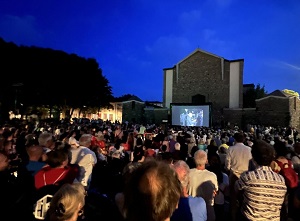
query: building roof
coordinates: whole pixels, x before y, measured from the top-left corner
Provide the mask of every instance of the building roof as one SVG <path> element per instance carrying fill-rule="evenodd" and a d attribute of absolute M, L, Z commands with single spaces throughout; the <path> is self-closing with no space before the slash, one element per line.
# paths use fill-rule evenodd
<path fill-rule="evenodd" d="M 117 97 L 113 99 L 113 102 L 121 102 L 132 101 L 136 101 L 143 102 L 140 98 L 134 95 L 126 94 L 128 95 L 125 95 L 121 97 Z"/>
<path fill-rule="evenodd" d="M 136 101 L 143 102 L 140 98 L 134 95 L 127 100 L 128 101 Z"/>
<path fill-rule="evenodd" d="M 280 90 L 276 90 L 272 92 L 267 95 L 267 97 L 270 96 L 287 97 L 289 97 L 291 96 L 287 94 Z"/>
<path fill-rule="evenodd" d="M 287 94 L 280 90 L 276 90 L 268 94 L 264 97 L 259 99 L 256 99 L 256 101 L 259 101 L 267 99 L 272 97 L 279 98 L 289 98 L 293 96 L 288 94 Z"/>

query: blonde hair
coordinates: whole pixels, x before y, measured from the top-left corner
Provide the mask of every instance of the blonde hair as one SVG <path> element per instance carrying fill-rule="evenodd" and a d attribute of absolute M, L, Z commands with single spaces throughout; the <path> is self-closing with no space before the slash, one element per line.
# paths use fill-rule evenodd
<path fill-rule="evenodd" d="M 56 220 L 59 221 L 69 220 L 74 217 L 74 214 L 78 213 L 80 209 L 82 209 L 85 204 L 85 191 L 84 186 L 80 183 L 75 183 L 71 184 L 64 184 L 54 195 L 51 201 L 49 210 L 48 211 L 50 219 L 52 221 Z M 76 219 L 77 221 L 77 215 L 76 217 L 75 221 Z"/>

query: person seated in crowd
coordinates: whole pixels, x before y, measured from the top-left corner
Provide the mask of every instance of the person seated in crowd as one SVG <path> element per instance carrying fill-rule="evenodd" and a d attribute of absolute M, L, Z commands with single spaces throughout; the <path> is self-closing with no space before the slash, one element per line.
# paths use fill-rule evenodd
<path fill-rule="evenodd" d="M 45 221 L 75 221 L 79 220 L 78 217 L 83 215 L 85 203 L 85 199 L 86 193 L 84 186 L 80 183 L 76 183 L 70 184 L 68 183 L 61 186 L 58 191 L 54 194 L 52 200 L 51 198 L 50 206 L 45 217 Z"/>
<path fill-rule="evenodd" d="M 177 175 L 182 187 L 182 190 L 180 200 L 177 208 L 172 215 L 170 220 L 173 221 L 191 221 L 195 220 L 200 221 L 206 221 L 207 219 L 206 203 L 202 197 L 193 197 L 188 194 L 189 175 L 190 169 L 186 162 L 182 160 L 179 160 L 174 163 L 173 168 L 176 171 Z"/>
<path fill-rule="evenodd" d="M 134 170 L 125 186 L 124 193 L 124 207 L 125 220 L 136 221 L 140 220 L 147 221 L 164 221 L 169 220 L 178 205 L 181 193 L 181 186 L 178 181 L 178 177 L 175 171 L 170 166 L 170 165 L 162 161 L 150 160 L 142 163 L 139 167 Z"/>

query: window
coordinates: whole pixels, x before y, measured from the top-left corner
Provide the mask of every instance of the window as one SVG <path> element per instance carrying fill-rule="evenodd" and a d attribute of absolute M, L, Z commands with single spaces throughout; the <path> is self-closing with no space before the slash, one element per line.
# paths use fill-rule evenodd
<path fill-rule="evenodd" d="M 132 108 L 134 111 L 135 107 L 135 103 L 136 105 L 135 101 L 132 101 Z"/>

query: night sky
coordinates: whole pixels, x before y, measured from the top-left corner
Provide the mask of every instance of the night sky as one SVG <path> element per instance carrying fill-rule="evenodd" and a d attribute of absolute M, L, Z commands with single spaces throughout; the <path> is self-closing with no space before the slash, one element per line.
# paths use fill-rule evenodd
<path fill-rule="evenodd" d="M 162 101 L 163 75 L 163 69 L 172 67 L 198 48 L 229 60 L 244 59 L 244 83 L 260 84 L 270 93 L 277 89 L 291 89 L 300 93 L 300 0 L 168 0 L 41 0 L 0 0 L 0 35 L 6 42 L 13 42 L 18 45 L 50 48 L 76 54 L 81 57 L 96 59 L 105 76 L 109 81 L 114 96 L 118 97 L 127 94 L 133 94 L 146 101 Z"/>

